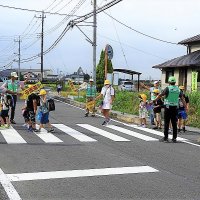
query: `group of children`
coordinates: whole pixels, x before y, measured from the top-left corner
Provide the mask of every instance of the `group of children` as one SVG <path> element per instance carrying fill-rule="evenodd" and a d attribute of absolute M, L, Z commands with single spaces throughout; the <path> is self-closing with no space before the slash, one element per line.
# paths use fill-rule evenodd
<path fill-rule="evenodd" d="M 164 103 L 162 99 L 160 99 L 157 101 L 153 103 L 148 101 L 147 99 L 147 95 L 143 94 L 140 94 L 139 97 L 140 102 L 139 106 L 139 110 L 140 126 L 145 127 L 146 127 L 147 124 L 146 119 L 150 114 L 151 116 L 151 112 L 153 109 L 153 114 L 155 127 L 152 128 L 154 129 L 162 129 L 162 123 L 161 112 L 163 107 L 164 109 Z M 185 128 L 187 116 L 187 112 L 189 108 L 189 100 L 188 96 L 184 94 L 184 86 L 179 86 L 179 88 L 182 92 L 184 96 L 186 103 L 186 107 L 183 106 L 183 104 L 179 98 L 178 115 L 177 114 L 178 125 L 178 132 L 181 132 L 182 129 L 184 133 L 186 130 Z M 155 88 L 153 91 L 153 94 L 155 97 L 159 95 L 160 91 L 158 91 L 160 90 Z"/>
<path fill-rule="evenodd" d="M 50 111 L 49 107 L 49 103 L 47 97 L 47 92 L 43 89 L 41 89 L 39 93 L 39 94 L 36 92 L 31 93 L 25 101 L 25 103 L 22 109 L 22 113 L 25 121 L 25 125 L 26 125 L 29 131 L 34 132 L 40 132 L 42 128 L 46 125 L 49 127 L 48 132 L 54 132 L 54 130 L 52 126 L 49 121 L 49 111 Z M 37 117 L 38 122 L 39 120 L 39 129 L 36 128 L 36 115 Z M 39 110 L 37 109 L 39 106 Z"/>

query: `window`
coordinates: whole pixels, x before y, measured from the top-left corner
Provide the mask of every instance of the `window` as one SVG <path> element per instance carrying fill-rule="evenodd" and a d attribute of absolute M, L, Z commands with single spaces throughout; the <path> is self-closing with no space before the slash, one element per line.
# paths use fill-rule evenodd
<path fill-rule="evenodd" d="M 198 82 L 200 82 L 200 71 L 196 71 L 198 72 L 197 81 Z"/>
<path fill-rule="evenodd" d="M 170 76 L 174 76 L 174 69 L 168 69 L 170 70 L 166 70 L 166 72 L 165 83 L 168 83 L 168 80 Z"/>

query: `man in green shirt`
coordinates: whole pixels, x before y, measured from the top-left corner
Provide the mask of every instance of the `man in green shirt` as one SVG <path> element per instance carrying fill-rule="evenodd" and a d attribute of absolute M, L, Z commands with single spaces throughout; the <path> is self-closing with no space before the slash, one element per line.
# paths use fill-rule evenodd
<path fill-rule="evenodd" d="M 8 80 L 1 86 L 8 89 L 7 90 L 11 91 L 13 92 L 12 97 L 13 100 L 11 108 L 11 112 L 10 121 L 12 124 L 16 124 L 15 120 L 14 122 L 15 110 L 17 100 L 17 96 L 16 94 L 18 93 L 18 89 L 19 87 L 22 88 L 24 87 L 24 84 L 28 79 L 24 81 L 19 81 L 17 80 L 18 76 L 16 72 L 11 72 L 11 76 L 10 80 Z"/>
<path fill-rule="evenodd" d="M 94 102 L 96 95 L 96 85 L 95 87 L 94 82 L 92 78 L 89 80 L 89 84 L 87 84 L 86 93 L 86 110 L 85 117 L 88 117 L 89 115 L 90 108 L 91 108 L 92 114 L 92 116 L 95 116 L 95 102 Z M 90 101 L 91 105 L 89 107 L 89 103 Z"/>
<path fill-rule="evenodd" d="M 180 90 L 179 87 L 175 85 L 176 81 L 176 80 L 174 76 L 172 76 L 168 78 L 169 85 L 152 101 L 155 102 L 163 96 L 164 96 L 164 104 L 165 108 L 164 113 L 164 136 L 160 141 L 164 142 L 168 142 L 168 137 L 169 125 L 170 121 L 171 121 L 173 129 L 173 135 L 172 142 L 176 142 L 177 134 L 177 118 L 178 110 L 179 98 L 182 100 L 184 105 L 186 104 L 184 99 L 183 94 Z"/>

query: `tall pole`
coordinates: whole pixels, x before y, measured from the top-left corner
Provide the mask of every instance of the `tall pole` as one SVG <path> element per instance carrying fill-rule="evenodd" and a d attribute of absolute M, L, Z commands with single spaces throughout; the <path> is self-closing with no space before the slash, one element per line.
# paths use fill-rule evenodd
<path fill-rule="evenodd" d="M 41 38 L 41 81 L 43 81 L 43 54 L 44 40 L 44 18 L 46 18 L 44 15 L 44 11 L 42 11 L 42 15 L 38 17 L 34 16 L 37 18 L 41 18 L 42 24 L 42 29 L 40 34 Z"/>
<path fill-rule="evenodd" d="M 20 82 L 20 70 L 21 56 L 21 44 L 20 35 L 19 38 L 19 48 L 18 57 L 19 55 L 18 64 L 18 79 Z"/>
<path fill-rule="evenodd" d="M 41 81 L 43 81 L 43 54 L 44 40 L 44 11 L 42 11 L 42 25 L 41 40 Z"/>
<path fill-rule="evenodd" d="M 105 51 L 105 73 L 104 78 L 106 81 L 107 77 L 107 69 L 108 67 L 107 68 L 108 64 L 108 52 L 107 54 L 108 50 L 107 51 L 108 48 L 106 44 Z"/>
<path fill-rule="evenodd" d="M 21 42 L 20 35 L 18 40 L 13 40 L 16 42 L 18 42 L 18 79 L 20 82 L 20 73 L 21 69 L 20 71 L 21 57 Z"/>
<path fill-rule="evenodd" d="M 96 10 L 96 0 L 93 0 L 93 7 L 94 5 L 93 13 L 94 11 L 93 20 L 93 77 L 94 83 L 96 86 L 96 41 L 97 29 L 97 25 Z"/>

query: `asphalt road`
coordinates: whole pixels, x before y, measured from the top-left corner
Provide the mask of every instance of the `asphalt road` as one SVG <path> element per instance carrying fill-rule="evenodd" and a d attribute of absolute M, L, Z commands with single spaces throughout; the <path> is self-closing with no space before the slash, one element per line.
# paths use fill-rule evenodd
<path fill-rule="evenodd" d="M 109 126 L 105 127 L 101 125 L 103 118 L 99 116 L 84 118 L 84 110 L 59 102 L 56 103 L 56 111 L 51 113 L 50 119 L 55 128 L 55 132 L 51 135 L 45 132 L 38 134 L 28 132 L 22 125 L 24 122 L 21 113 L 22 102 L 17 103 L 16 120 L 17 124 L 9 131 L 1 131 L 0 138 L 0 200 L 8 200 L 6 199 L 16 200 L 20 199 L 27 200 L 140 200 L 200 200 L 200 146 L 196 141 L 200 134 L 195 132 L 188 132 L 180 135 L 179 143 L 162 143 L 158 141 L 161 137 L 159 132 L 148 129 L 138 129 L 138 127 L 128 125 L 115 121 L 111 121 Z"/>

